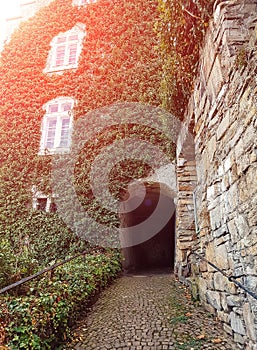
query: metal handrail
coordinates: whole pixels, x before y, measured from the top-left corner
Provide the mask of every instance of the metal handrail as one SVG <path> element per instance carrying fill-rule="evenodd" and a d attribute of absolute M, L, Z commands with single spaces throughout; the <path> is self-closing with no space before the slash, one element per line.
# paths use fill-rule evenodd
<path fill-rule="evenodd" d="M 219 272 L 231 282 L 232 282 L 242 289 L 247 293 L 257 300 L 257 294 L 253 292 L 247 288 L 241 283 L 237 281 L 237 278 L 243 277 L 245 275 L 235 276 L 230 276 L 214 264 L 208 260 L 206 258 L 195 252 L 191 251 L 190 255 L 191 254 L 193 254 L 200 258 L 200 259 L 204 261 Z"/>
<path fill-rule="evenodd" d="M 79 257 L 87 254 L 87 251 L 84 251 L 72 257 L 65 259 L 60 262 L 54 264 L 34 274 L 24 278 L 16 282 L 1 289 L 0 290 L 0 294 L 2 294 L 14 288 L 40 276 L 48 272 L 53 270 L 62 265 L 66 264 L 66 263 Z"/>

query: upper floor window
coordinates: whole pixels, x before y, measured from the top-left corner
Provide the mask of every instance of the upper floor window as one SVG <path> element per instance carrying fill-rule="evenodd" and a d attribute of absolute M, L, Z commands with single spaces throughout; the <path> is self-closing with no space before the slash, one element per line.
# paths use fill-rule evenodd
<path fill-rule="evenodd" d="M 42 126 L 41 135 L 40 154 L 50 154 L 57 153 L 70 150 L 69 149 L 71 141 L 72 121 L 73 121 L 72 114 L 72 109 L 74 105 L 74 100 L 71 98 L 60 97 L 60 98 L 50 101 L 42 107 L 47 111 L 43 119 Z"/>
<path fill-rule="evenodd" d="M 98 0 L 73 0 L 73 5 L 82 6 L 86 5 L 87 4 L 94 3 Z"/>
<path fill-rule="evenodd" d="M 79 58 L 82 48 L 82 42 L 85 35 L 85 26 L 82 24 L 78 24 L 70 30 L 64 33 L 61 33 L 52 40 L 51 45 L 51 49 L 48 56 L 47 65 L 44 72 L 59 72 L 67 69 L 78 68 L 78 62 Z"/>

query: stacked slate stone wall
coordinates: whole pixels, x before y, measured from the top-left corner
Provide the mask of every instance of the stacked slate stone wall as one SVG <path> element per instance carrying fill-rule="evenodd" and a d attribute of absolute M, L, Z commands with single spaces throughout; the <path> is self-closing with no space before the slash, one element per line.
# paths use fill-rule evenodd
<path fill-rule="evenodd" d="M 257 25 L 257 0 L 235 0 L 233 1 L 217 1 L 214 7 L 214 15 L 207 32 L 201 55 L 199 74 L 188 108 L 185 125 L 186 132 L 182 129 L 177 155 L 177 176 L 179 193 L 177 211 L 177 244 L 176 271 L 180 279 L 190 281 L 195 297 L 198 295 L 208 311 L 214 313 L 223 322 L 225 330 L 231 335 L 242 349 L 257 349 L 257 300 L 236 286 L 219 272 L 191 252 L 197 252 L 216 265 L 229 276 L 238 276 L 238 281 L 257 294 Z M 195 196 L 195 215 L 196 227 L 191 226 L 189 234 L 188 223 L 194 214 L 193 205 L 193 191 Z M 186 151 L 187 138 L 194 137 L 194 147 Z M 194 169 L 194 156 L 196 168 Z"/>

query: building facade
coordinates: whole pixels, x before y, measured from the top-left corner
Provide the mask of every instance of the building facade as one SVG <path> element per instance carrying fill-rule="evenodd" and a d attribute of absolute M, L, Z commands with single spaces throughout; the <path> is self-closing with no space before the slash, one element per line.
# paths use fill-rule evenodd
<path fill-rule="evenodd" d="M 257 123 L 256 76 L 256 22 L 257 0 L 236 0 L 231 1 L 216 1 L 213 18 L 210 23 L 202 49 L 199 73 L 180 132 L 177 144 L 176 164 L 164 169 L 152 179 L 165 182 L 174 188 L 177 184 L 176 213 L 176 237 L 175 272 L 182 281 L 190 285 L 194 296 L 200 299 L 206 309 L 215 314 L 223 322 L 225 330 L 230 334 L 242 349 L 257 350 L 257 304 L 255 299 L 226 278 L 232 276 L 252 292 L 257 291 L 257 177 L 257 157 L 256 134 Z M 156 66 L 147 66 L 143 58 L 138 62 L 138 56 L 131 43 L 139 41 L 146 27 L 131 26 L 133 31 L 124 37 L 119 16 L 112 17 L 113 22 L 107 17 L 125 13 L 115 2 L 105 1 L 105 7 L 93 8 L 97 1 L 63 0 L 63 2 L 43 1 L 24 2 L 21 8 L 21 17 L 10 21 L 10 33 L 22 19 L 30 18 L 32 22 L 22 28 L 22 38 L 14 32 L 12 46 L 3 56 L 4 64 L 4 73 L 11 77 L 7 88 L 3 78 L 0 91 L 3 105 L 1 125 L 13 146 L 3 150 L 4 158 L 17 166 L 15 179 L 19 180 L 24 169 L 29 169 L 20 183 L 29 189 L 34 209 L 55 213 L 54 193 L 49 192 L 41 179 L 46 177 L 44 167 L 51 171 L 48 162 L 49 156 L 68 153 L 71 145 L 72 130 L 77 117 L 85 115 L 89 111 L 108 105 L 118 100 L 133 101 L 147 94 L 149 104 L 154 93 Z M 141 41 L 142 57 L 147 57 L 154 43 Z M 149 22 L 146 16 L 141 19 L 142 10 L 145 6 L 144 1 L 138 1 L 142 7 L 135 11 L 135 18 Z M 177 181 L 164 180 L 176 168 Z M 145 88 L 144 80 L 150 81 L 150 87 Z M 205 259 L 216 266 L 220 272 L 208 264 Z M 17 52 L 24 56 L 18 61 Z M 46 8 L 39 16 L 37 10 Z M 102 109 L 102 116 L 108 118 Z M 16 130 L 14 137 L 10 130 Z M 10 107 L 14 111 L 10 117 Z M 88 150 L 93 145 L 87 143 Z M 58 18 L 53 17 L 55 10 Z M 123 45 L 121 50 L 117 43 Z"/>

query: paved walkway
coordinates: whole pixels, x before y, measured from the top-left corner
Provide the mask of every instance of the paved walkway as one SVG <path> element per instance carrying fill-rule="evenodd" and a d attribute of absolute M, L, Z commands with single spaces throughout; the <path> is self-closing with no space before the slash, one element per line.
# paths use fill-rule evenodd
<path fill-rule="evenodd" d="M 118 349 L 129 350 L 136 350 L 195 349 L 232 350 L 237 349 L 230 338 L 223 331 L 221 325 L 200 307 L 194 306 L 186 289 L 176 282 L 172 275 L 166 274 L 156 275 L 138 275 L 121 277 L 102 293 L 100 297 L 74 331 L 74 342 L 65 349 L 80 350 L 114 350 Z"/>

